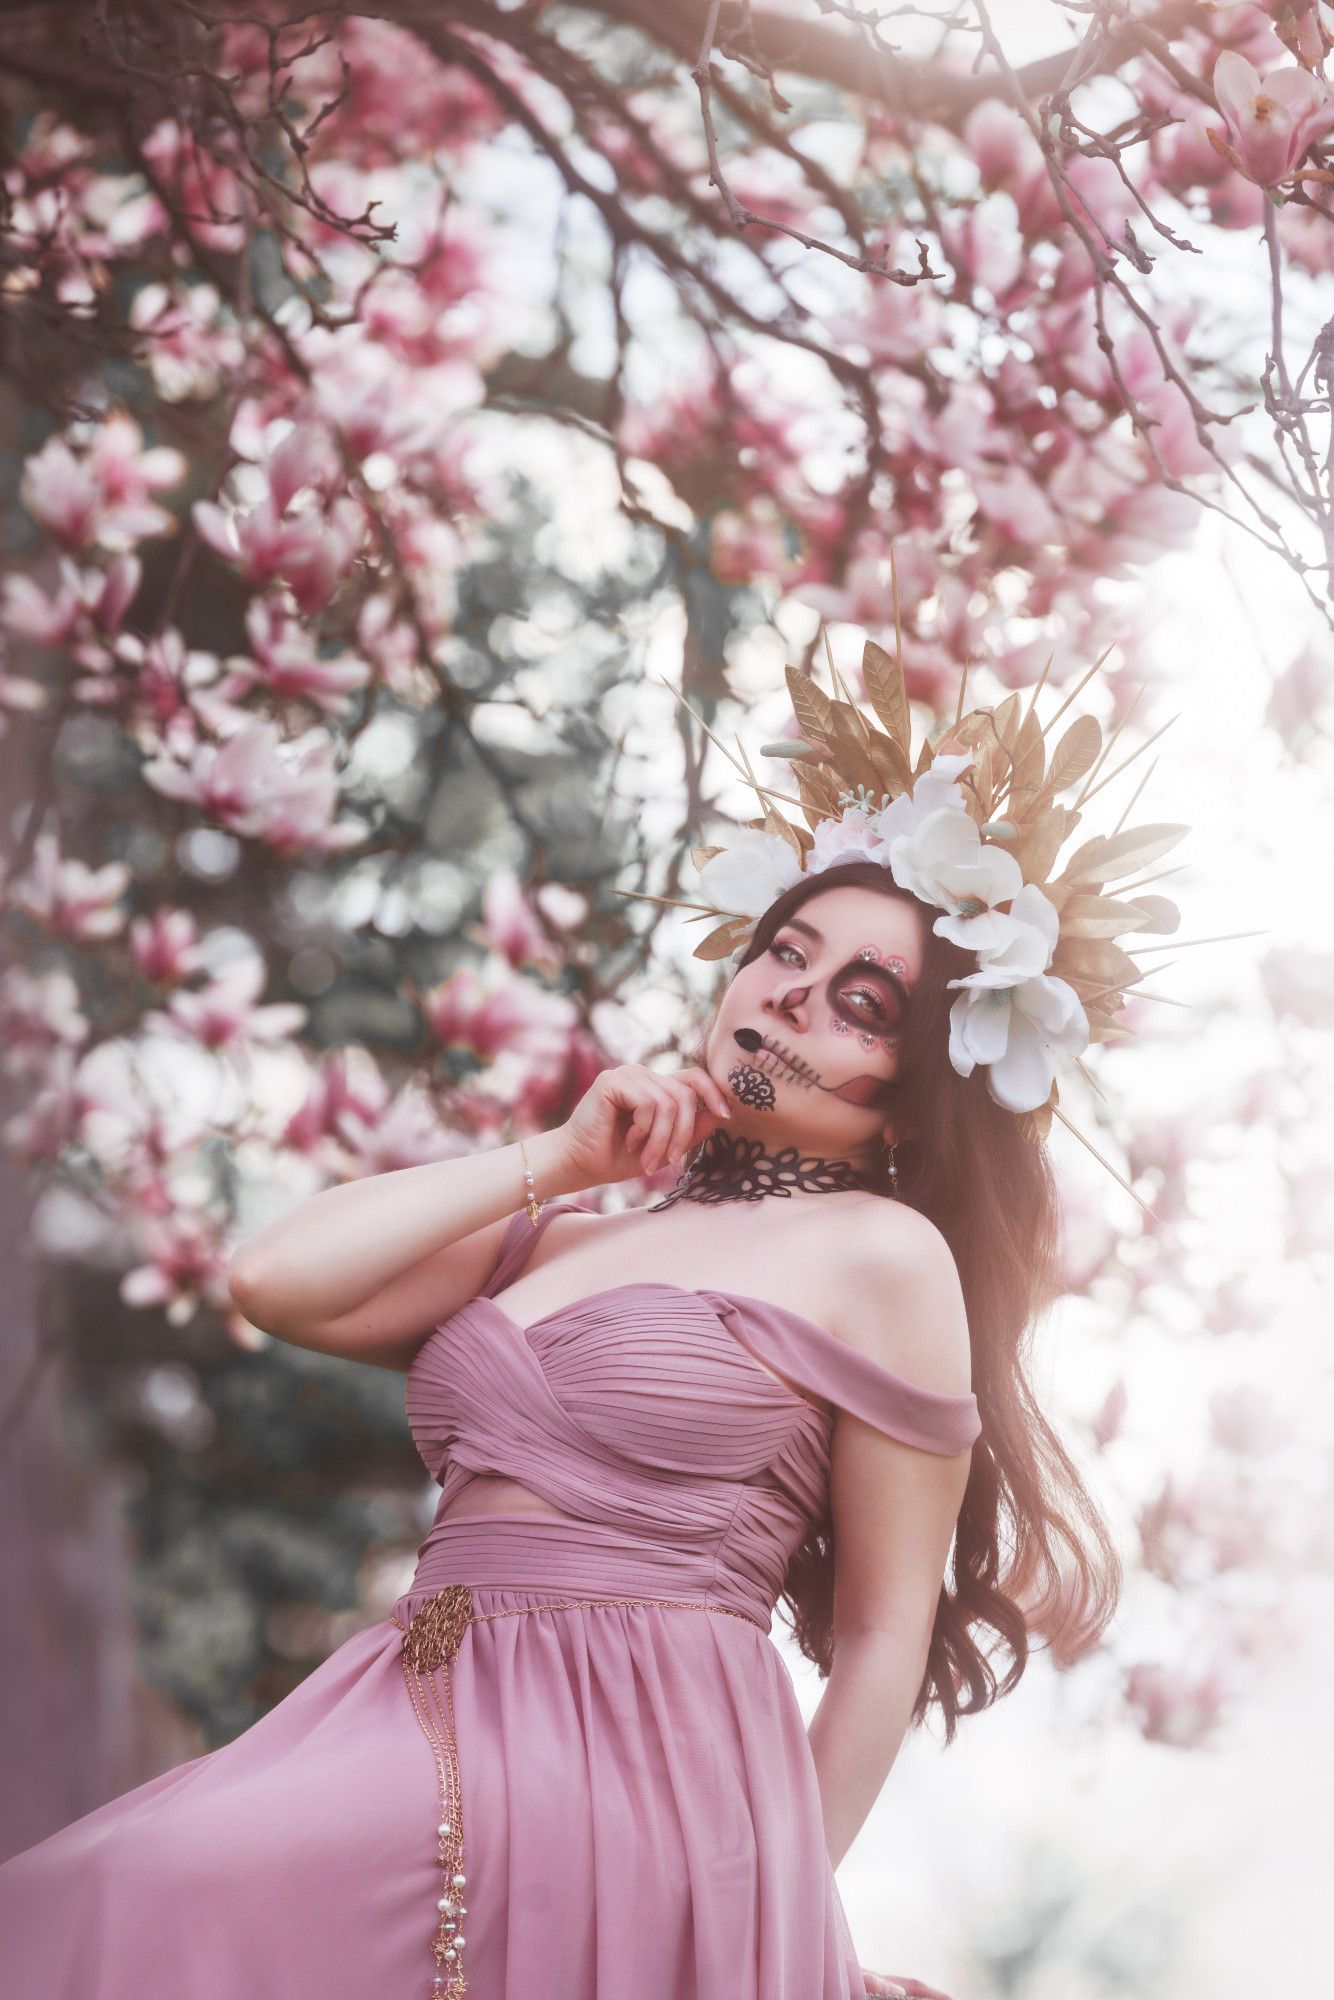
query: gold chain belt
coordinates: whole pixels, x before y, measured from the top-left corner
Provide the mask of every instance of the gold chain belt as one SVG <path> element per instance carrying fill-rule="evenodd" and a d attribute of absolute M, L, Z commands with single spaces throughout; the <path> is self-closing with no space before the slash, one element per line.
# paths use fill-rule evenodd
<path fill-rule="evenodd" d="M 469 1586 L 451 1583 L 422 1604 L 405 1627 L 396 1616 L 389 1621 L 405 1634 L 401 1650 L 402 1669 L 412 1705 L 435 1758 L 441 1809 L 436 1857 L 445 1877 L 443 1892 L 437 1900 L 438 1926 L 430 1947 L 435 1966 L 429 2000 L 459 2000 L 469 1986 L 461 1966 L 465 1940 L 459 1922 L 468 1912 L 461 1895 L 467 1883 L 463 1862 L 463 1812 L 456 1744 L 450 1667 L 470 1622 L 514 1616 L 528 1612 L 634 1604 L 708 1611 L 757 1621 L 736 1608 L 685 1600 L 632 1596 L 536 1602 L 499 1611 L 477 1612 Z"/>

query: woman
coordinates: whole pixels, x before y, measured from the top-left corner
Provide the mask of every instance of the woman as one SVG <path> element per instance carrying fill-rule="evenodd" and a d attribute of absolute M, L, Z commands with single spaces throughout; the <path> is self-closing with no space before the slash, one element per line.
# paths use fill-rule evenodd
<path fill-rule="evenodd" d="M 1115 1600 L 1115 1557 L 1093 1504 L 1029 1395 L 1019 1364 L 1026 1329 L 1052 1287 L 1054 1195 L 1043 1149 L 947 1056 L 949 981 L 968 961 L 879 863 L 858 859 L 801 879 L 763 912 L 691 1066 L 669 1076 L 630 1064 L 601 1073 L 564 1127 L 493 1151 L 374 1177 L 317 1194 L 239 1248 L 230 1278 L 240 1308 L 280 1339 L 406 1371 L 410 1426 L 442 1496 L 410 1590 L 242 1736 L 97 1810 L 0 1868 L 0 1992 L 29 2000 L 345 2000 L 472 1993 L 480 2000 L 814 2000 L 937 1989 L 860 1969 L 833 1875 L 881 1788 L 906 1730 L 937 1704 L 947 1732 L 1016 1683 L 1034 1630 L 1069 1658 L 1104 1624 Z M 780 1598 L 826 1686 L 808 1735 L 769 1623 Z M 666 1198 L 610 1216 L 569 1196 L 686 1161 Z M 1013 1655 L 999 1687 L 973 1629 L 985 1625 Z"/>

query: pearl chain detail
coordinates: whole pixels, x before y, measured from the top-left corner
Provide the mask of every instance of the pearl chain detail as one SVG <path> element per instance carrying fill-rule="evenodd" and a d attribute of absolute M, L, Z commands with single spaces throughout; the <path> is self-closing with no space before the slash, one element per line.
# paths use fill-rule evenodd
<path fill-rule="evenodd" d="M 470 1623 L 533 1612 L 637 1604 L 708 1611 L 756 1621 L 734 1607 L 684 1600 L 629 1596 L 537 1602 L 494 1612 L 476 1611 L 469 1585 L 453 1584 L 443 1588 L 417 1608 L 406 1627 L 394 1616 L 388 1621 L 404 1633 L 400 1663 L 414 1712 L 431 1748 L 436 1767 L 441 1816 L 437 1827 L 437 1860 L 445 1878 L 436 1902 L 437 1926 L 430 1948 L 435 1963 L 427 2000 L 460 2000 L 469 1987 L 461 1962 L 466 1942 L 459 1924 L 468 1911 L 461 1894 L 469 1882 L 463 1864 L 463 1809 L 454 1717 L 451 1666 Z"/>

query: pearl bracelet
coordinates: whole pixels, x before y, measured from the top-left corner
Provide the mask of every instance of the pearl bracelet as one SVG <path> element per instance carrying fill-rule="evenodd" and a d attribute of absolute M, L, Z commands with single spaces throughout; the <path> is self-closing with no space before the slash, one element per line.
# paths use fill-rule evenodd
<path fill-rule="evenodd" d="M 531 1224 L 537 1228 L 540 1210 L 543 1204 L 535 1195 L 535 1184 L 522 1136 L 517 1140 L 524 1165 L 525 1189 L 527 1206 Z"/>

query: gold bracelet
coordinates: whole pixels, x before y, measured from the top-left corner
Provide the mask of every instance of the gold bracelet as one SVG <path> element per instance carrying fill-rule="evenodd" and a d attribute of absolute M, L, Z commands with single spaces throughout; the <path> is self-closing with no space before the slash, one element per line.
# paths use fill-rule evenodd
<path fill-rule="evenodd" d="M 517 1141 L 523 1159 L 526 1189 L 526 1199 L 530 1221 L 533 1227 L 537 1228 L 540 1210 L 544 1203 L 536 1198 L 534 1180 L 528 1160 L 522 1136 Z"/>

